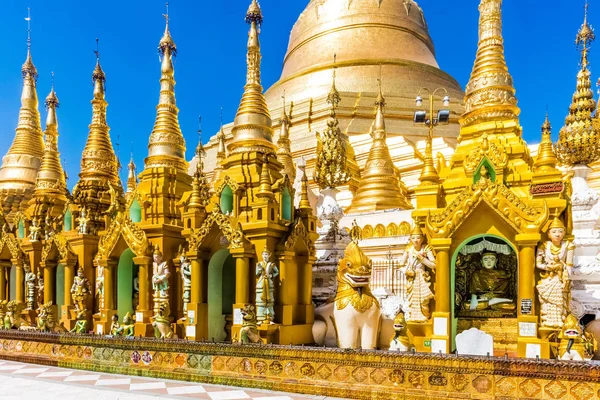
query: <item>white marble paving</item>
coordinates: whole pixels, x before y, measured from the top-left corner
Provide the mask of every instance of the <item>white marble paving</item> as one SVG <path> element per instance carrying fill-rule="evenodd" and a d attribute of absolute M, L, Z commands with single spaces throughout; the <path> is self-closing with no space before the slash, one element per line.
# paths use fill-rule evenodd
<path fill-rule="evenodd" d="M 166 384 L 163 382 L 148 382 L 146 383 L 140 383 L 130 384 L 130 390 L 146 390 L 161 389 L 166 388 Z"/>
<path fill-rule="evenodd" d="M 179 387 L 171 387 L 167 388 L 167 392 L 171 395 L 192 394 L 202 393 L 206 393 L 206 390 L 201 386 L 183 386 Z"/>
<path fill-rule="evenodd" d="M 212 392 L 208 392 L 208 395 L 214 400 L 224 400 L 247 399 L 252 398 L 242 390 L 232 390 L 230 391 Z"/>
<path fill-rule="evenodd" d="M 95 385 L 98 386 L 107 386 L 124 385 L 128 385 L 131 383 L 131 379 L 127 378 L 120 378 L 112 379 L 114 378 L 111 378 L 107 379 L 100 379 L 96 381 Z"/>

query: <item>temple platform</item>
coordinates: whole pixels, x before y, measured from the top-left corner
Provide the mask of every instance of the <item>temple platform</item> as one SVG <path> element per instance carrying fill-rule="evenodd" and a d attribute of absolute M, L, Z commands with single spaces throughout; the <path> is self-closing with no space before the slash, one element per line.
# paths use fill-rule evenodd
<path fill-rule="evenodd" d="M 574 362 L 520 359 L 504 357 L 479 357 L 418 353 L 392 353 L 381 351 L 360 351 L 291 346 L 208 343 L 185 341 L 163 341 L 145 338 L 120 338 L 80 335 L 64 335 L 14 331 L 0 331 L 0 359 L 100 372 L 217 384 L 353 399 L 429 399 L 433 398 L 472 399 L 494 398 L 511 399 L 599 399 L 600 381 L 600 365 L 592 362 Z"/>

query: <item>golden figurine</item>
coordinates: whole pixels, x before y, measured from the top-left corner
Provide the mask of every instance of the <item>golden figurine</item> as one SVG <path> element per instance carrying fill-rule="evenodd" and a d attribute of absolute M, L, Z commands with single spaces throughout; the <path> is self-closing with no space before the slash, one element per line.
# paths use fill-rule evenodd
<path fill-rule="evenodd" d="M 113 335 L 119 335 L 123 336 L 130 337 L 134 336 L 134 326 L 135 322 L 130 313 L 131 312 L 127 312 L 123 319 L 122 323 Z"/>
<path fill-rule="evenodd" d="M 390 343 L 389 351 L 401 351 L 405 352 L 414 349 L 414 347 L 408 335 L 408 334 L 404 312 L 400 311 L 395 317 L 393 326 L 394 328 L 395 334 Z"/>
<path fill-rule="evenodd" d="M 41 238 L 41 228 L 39 225 L 38 219 L 34 217 L 29 228 L 29 240 L 32 241 L 39 241 Z"/>
<path fill-rule="evenodd" d="M 241 310 L 243 321 L 242 327 L 240 331 L 240 338 L 239 342 L 244 344 L 249 343 L 256 343 L 260 341 L 260 337 L 259 333 L 257 329 L 257 319 L 255 311 L 255 307 L 252 305 L 247 305 Z"/>
<path fill-rule="evenodd" d="M 75 325 L 70 331 L 70 333 L 84 334 L 87 333 L 87 325 L 86 310 L 82 309 L 82 310 L 78 311 L 76 317 L 76 321 Z"/>
<path fill-rule="evenodd" d="M 118 314 L 114 314 L 111 319 L 112 323 L 110 329 L 110 334 L 114 336 L 115 335 L 117 335 L 117 333 L 119 330 L 120 329 L 119 318 Z"/>
<path fill-rule="evenodd" d="M 25 264 L 24 267 L 25 275 L 26 303 L 26 310 L 33 310 L 36 296 L 35 297 L 36 277 L 34 273 L 33 273 L 29 264 Z"/>
<path fill-rule="evenodd" d="M 548 240 L 539 246 L 537 252 L 536 267 L 542 271 L 537 286 L 541 308 L 541 327 L 557 328 L 561 327 L 569 309 L 570 299 L 570 276 L 573 265 L 573 261 L 575 246 L 573 242 L 563 240 L 566 232 L 564 224 L 559 218 L 555 218 L 548 229 Z"/>
<path fill-rule="evenodd" d="M 156 315 L 152 317 L 152 325 L 154 329 L 155 334 L 155 338 L 165 339 L 176 339 L 177 337 L 173 332 L 171 325 L 171 322 L 169 318 L 170 312 L 170 307 L 168 301 L 165 301 L 160 304 L 158 311 Z"/>
<path fill-rule="evenodd" d="M 435 273 L 435 265 L 436 259 L 432 248 L 428 245 L 424 245 L 425 237 L 420 227 L 416 225 L 411 233 L 409 243 L 399 262 L 401 269 L 400 271 L 405 275 L 406 279 L 403 296 L 408 302 L 407 322 L 426 322 L 431 316 L 429 304 L 434 295 L 431 289 L 430 277 L 428 269 Z"/>
<path fill-rule="evenodd" d="M 77 275 L 74 279 L 74 281 L 70 291 L 72 296 L 73 301 L 77 312 L 86 311 L 86 306 L 85 304 L 87 299 L 90 295 L 90 285 L 89 281 L 85 278 L 83 269 L 80 267 L 77 272 Z"/>
<path fill-rule="evenodd" d="M 153 266 L 152 285 L 154 293 L 154 305 L 155 313 L 158 309 L 159 305 L 169 300 L 169 286 L 170 270 L 167 261 L 163 261 L 163 255 L 157 244 L 154 249 L 153 258 Z"/>
<path fill-rule="evenodd" d="M 510 311 L 515 309 L 514 300 L 509 298 L 509 288 L 512 278 L 512 274 L 506 270 L 497 269 L 498 255 L 492 251 L 483 251 L 481 258 L 481 267 L 473 272 L 469 286 L 469 291 L 472 297 L 463 304 L 464 308 L 471 311 L 488 309 Z"/>

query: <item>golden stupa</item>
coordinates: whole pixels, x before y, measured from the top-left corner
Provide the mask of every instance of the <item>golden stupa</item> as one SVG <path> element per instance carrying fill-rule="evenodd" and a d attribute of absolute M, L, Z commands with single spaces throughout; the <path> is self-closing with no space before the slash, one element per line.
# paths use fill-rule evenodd
<path fill-rule="evenodd" d="M 316 133 L 326 130 L 330 109 L 327 99 L 331 86 L 332 69 L 337 68 L 337 87 L 342 98 L 336 112 L 340 128 L 349 143 L 347 165 L 353 177 L 338 196 L 341 205 L 348 206 L 358 187 L 360 174 L 367 161 L 372 141 L 369 133 L 373 124 L 373 106 L 379 94 L 377 79 L 384 75 L 382 89 L 386 97 L 386 118 L 387 142 L 392 159 L 409 190 L 417 186 L 425 147 L 426 130 L 413 125 L 414 99 L 421 88 L 446 87 L 452 100 L 450 125 L 437 128 L 433 146 L 434 156 L 440 154 L 447 158 L 452 154 L 458 134 L 458 116 L 463 112 L 460 102 L 464 94 L 457 81 L 439 68 L 423 11 L 415 1 L 396 0 L 310 1 L 292 29 L 280 80 L 265 92 L 266 103 L 272 117 L 283 115 L 281 98 L 284 94 L 289 104 L 287 127 L 294 162 L 305 157 L 311 189 L 317 189 L 317 184 L 312 180 L 317 146 Z M 213 136 L 207 145 L 207 174 L 211 176 L 218 146 L 218 136 Z M 275 142 L 281 130 L 282 118 L 273 119 Z M 223 127 L 228 141 L 232 138 L 230 124 Z M 189 168 L 192 173 L 196 161 L 192 160 Z M 408 201 L 415 200 L 411 194 Z"/>

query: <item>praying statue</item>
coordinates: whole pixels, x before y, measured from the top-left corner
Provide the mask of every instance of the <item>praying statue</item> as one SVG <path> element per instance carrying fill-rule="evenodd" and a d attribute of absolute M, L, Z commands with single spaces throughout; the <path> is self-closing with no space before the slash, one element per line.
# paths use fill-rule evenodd
<path fill-rule="evenodd" d="M 407 310 L 406 320 L 410 322 L 426 322 L 431 316 L 429 304 L 434 295 L 431 289 L 430 277 L 428 269 L 435 273 L 436 259 L 432 248 L 428 245 L 424 245 L 425 236 L 419 226 L 415 226 L 410 235 L 410 241 L 399 262 L 401 268 L 401 272 L 405 275 L 406 279 L 403 296 L 408 305 Z"/>
<path fill-rule="evenodd" d="M 85 303 L 87 299 L 90 295 L 91 290 L 89 281 L 85 278 L 83 268 L 80 267 L 77 272 L 77 276 L 75 276 L 73 284 L 70 291 L 73 301 L 75 305 L 75 308 L 78 313 L 86 309 Z"/>
<path fill-rule="evenodd" d="M 481 263 L 480 268 L 475 270 L 471 276 L 469 287 L 469 294 L 472 296 L 463 303 L 463 308 L 471 311 L 493 309 L 491 310 L 512 311 L 515 309 L 515 305 L 509 294 L 512 275 L 510 271 L 499 269 L 497 268 L 498 254 L 492 251 L 484 250 L 481 255 Z"/>
<path fill-rule="evenodd" d="M 256 293 L 257 319 L 258 324 L 267 323 L 274 324 L 274 278 L 279 275 L 278 269 L 274 263 L 270 261 L 271 253 L 266 247 L 262 253 L 262 261 L 257 263 L 256 268 L 256 278 L 257 276 Z"/>
<path fill-rule="evenodd" d="M 192 278 L 191 264 L 189 260 L 184 254 L 180 256 L 181 265 L 180 269 L 182 281 L 183 293 L 183 303 L 184 319 L 187 314 L 187 308 L 188 304 L 191 300 L 191 276 Z"/>
<path fill-rule="evenodd" d="M 573 242 L 563 240 L 566 233 L 566 227 L 560 219 L 555 218 L 548 228 L 548 240 L 540 245 L 537 250 L 536 267 L 541 270 L 540 277 L 537 287 L 541 309 L 541 326 L 551 328 L 561 328 L 570 308 L 570 275 L 572 270 L 575 246 Z"/>
<path fill-rule="evenodd" d="M 36 296 L 35 294 L 36 284 L 36 277 L 34 273 L 33 273 L 29 264 L 24 264 L 25 278 L 25 289 L 27 310 L 33 310 Z"/>
<path fill-rule="evenodd" d="M 166 261 L 163 261 L 163 255 L 156 244 L 153 256 L 153 266 L 152 285 L 154 293 L 154 310 L 157 311 L 160 304 L 169 300 L 169 284 L 170 272 L 169 267 Z"/>

